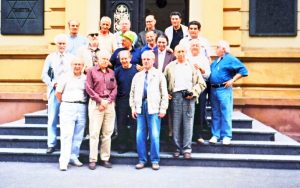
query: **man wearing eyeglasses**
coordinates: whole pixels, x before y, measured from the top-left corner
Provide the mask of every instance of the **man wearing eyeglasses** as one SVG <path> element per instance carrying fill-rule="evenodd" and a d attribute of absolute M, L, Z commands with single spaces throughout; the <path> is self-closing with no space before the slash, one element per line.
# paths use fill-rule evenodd
<path fill-rule="evenodd" d="M 80 24 L 80 22 L 76 20 L 70 20 L 68 23 L 70 34 L 69 33 L 67 40 L 68 38 L 68 44 L 66 48 L 66 52 L 68 52 L 74 55 L 76 55 L 78 49 L 82 46 L 88 45 L 87 44 L 88 42 L 86 38 L 82 36 L 78 35 L 79 28 Z"/>
<path fill-rule="evenodd" d="M 154 15 L 148 15 L 145 19 L 145 26 L 146 24 L 145 30 L 140 32 L 138 35 L 138 42 L 137 46 L 140 48 L 141 48 L 147 44 L 146 37 L 146 33 L 149 31 L 153 31 L 156 35 L 157 36 L 162 34 L 163 33 L 162 31 L 155 28 L 156 23 L 156 19 L 155 19 Z"/>

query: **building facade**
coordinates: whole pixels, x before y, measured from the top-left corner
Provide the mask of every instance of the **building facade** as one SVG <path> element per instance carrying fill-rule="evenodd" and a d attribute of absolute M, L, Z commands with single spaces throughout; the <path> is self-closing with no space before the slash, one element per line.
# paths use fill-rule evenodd
<path fill-rule="evenodd" d="M 38 35 L 19 34 L 0 34 L 0 123 L 21 119 L 24 113 L 30 112 L 46 108 L 46 87 L 42 82 L 40 76 L 45 57 L 55 49 L 53 38 L 60 33 L 68 33 L 68 20 L 75 19 L 80 21 L 80 33 L 84 35 L 91 30 L 98 29 L 99 16 L 108 15 L 116 22 L 118 14 L 124 14 L 129 15 L 132 22 L 132 29 L 137 32 L 141 31 L 144 27 L 144 17 L 150 13 L 156 16 L 158 29 L 164 30 L 166 26 L 170 24 L 168 15 L 172 11 L 177 10 L 183 13 L 183 20 L 185 24 L 192 20 L 201 21 L 201 35 L 205 36 L 213 47 L 222 39 L 229 41 L 233 54 L 241 59 L 246 65 L 249 70 L 249 76 L 237 82 L 234 91 L 234 102 L 235 108 L 275 128 L 280 131 L 300 140 L 300 41 L 299 31 L 300 5 L 296 0 L 287 1 L 277 0 L 290 5 L 295 12 L 295 20 L 289 15 L 281 15 L 287 20 L 288 25 L 281 24 L 277 27 L 294 31 L 287 35 L 280 33 L 276 35 L 276 29 L 274 25 L 274 33 L 269 30 L 264 35 L 254 29 L 262 26 L 255 22 L 255 18 L 264 17 L 264 10 L 258 10 L 259 6 L 256 0 L 166 0 L 149 1 L 143 0 L 117 1 L 107 0 L 42 0 L 44 6 L 43 33 Z M 1 7 L 1 23 L 4 18 L 2 2 Z M 288 6 L 278 6 L 285 8 L 292 8 Z M 266 3 L 271 1 L 260 1 Z M 275 20 L 276 24 L 280 22 Z M 267 24 L 264 28 L 268 28 Z"/>

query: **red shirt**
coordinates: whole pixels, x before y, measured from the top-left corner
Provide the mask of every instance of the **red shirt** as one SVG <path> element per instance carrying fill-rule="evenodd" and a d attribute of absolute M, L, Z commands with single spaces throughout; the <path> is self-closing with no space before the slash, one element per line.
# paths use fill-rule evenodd
<path fill-rule="evenodd" d="M 106 99 L 110 102 L 116 101 L 115 100 L 117 93 L 117 85 L 116 80 L 114 75 L 114 71 L 108 68 L 107 67 L 107 72 L 105 73 L 101 71 L 99 65 L 97 65 L 93 67 L 87 72 L 87 74 L 86 91 L 90 97 L 90 98 L 98 103 L 100 103 L 102 99 Z"/>

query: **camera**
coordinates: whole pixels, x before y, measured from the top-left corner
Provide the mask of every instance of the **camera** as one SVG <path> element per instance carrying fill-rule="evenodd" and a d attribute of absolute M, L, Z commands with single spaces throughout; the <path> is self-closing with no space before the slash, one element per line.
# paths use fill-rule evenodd
<path fill-rule="evenodd" d="M 189 96 L 193 96 L 193 92 L 191 92 L 187 90 L 182 90 L 181 93 L 182 93 L 182 97 L 185 98 Z"/>

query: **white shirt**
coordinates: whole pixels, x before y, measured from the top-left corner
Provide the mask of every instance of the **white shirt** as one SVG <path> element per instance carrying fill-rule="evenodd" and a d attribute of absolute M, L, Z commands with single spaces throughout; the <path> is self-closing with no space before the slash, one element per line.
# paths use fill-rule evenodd
<path fill-rule="evenodd" d="M 198 36 L 200 37 L 196 38 L 198 39 L 201 46 L 201 52 L 199 53 L 206 55 L 204 56 L 210 57 L 214 55 L 214 54 L 207 39 L 203 37 Z M 182 39 L 181 40 L 179 44 L 183 45 L 185 47 L 186 51 L 189 51 L 190 47 L 190 43 L 192 39 L 190 36 L 187 36 Z"/>
<path fill-rule="evenodd" d="M 193 83 L 192 78 L 193 71 L 187 60 L 186 62 L 182 63 L 177 63 L 175 67 L 174 74 L 176 75 L 175 77 L 175 81 L 174 88 L 173 92 L 175 92 L 183 90 L 187 90 L 191 91 L 192 87 L 193 87 Z"/>
<path fill-rule="evenodd" d="M 85 90 L 86 79 L 86 75 L 82 74 L 80 76 L 76 76 L 72 73 L 66 73 L 68 74 L 64 74 L 58 82 L 58 84 L 56 90 L 57 92 L 61 92 L 62 94 L 62 101 L 68 102 L 72 102 L 77 101 L 86 102 L 87 98 Z"/>
<path fill-rule="evenodd" d="M 165 58 L 166 52 L 166 48 L 165 50 L 161 52 L 162 51 L 158 50 L 158 71 L 159 69 L 162 73 Z"/>
<path fill-rule="evenodd" d="M 204 72 L 206 73 L 202 74 L 202 76 L 206 81 L 209 77 L 211 72 L 210 70 L 210 66 L 209 59 L 205 56 L 202 54 L 197 55 L 199 56 L 194 56 L 190 53 L 188 53 L 187 56 L 188 61 L 193 65 L 196 64 L 200 66 L 200 67 L 206 71 Z"/>

